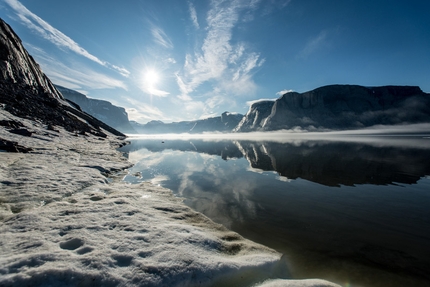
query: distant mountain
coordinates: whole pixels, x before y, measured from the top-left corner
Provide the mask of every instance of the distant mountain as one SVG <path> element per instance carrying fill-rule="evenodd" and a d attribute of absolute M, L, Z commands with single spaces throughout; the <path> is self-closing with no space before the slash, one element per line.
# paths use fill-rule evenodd
<path fill-rule="evenodd" d="M 322 128 L 343 130 L 347 129 L 367 127 L 375 125 L 391 125 L 430 122 L 430 94 L 424 93 L 419 87 L 409 86 L 394 86 L 366 87 L 355 85 L 329 85 L 305 93 L 289 92 L 285 94 L 272 103 L 268 102 L 261 102 L 253 104 L 243 120 L 234 130 L 238 132 L 278 130 L 299 127 L 306 129 L 318 129 Z"/>
<path fill-rule="evenodd" d="M 140 124 L 136 122 L 131 121 L 131 125 L 138 133 L 145 134 L 177 133 L 192 133 L 215 132 L 231 132 L 238 124 L 242 119 L 243 115 L 234 113 L 224 112 L 221 116 L 208 118 L 206 119 L 190 121 L 185 121 L 169 123 L 164 123 L 161 121 L 151 121 L 146 124 Z"/>
<path fill-rule="evenodd" d="M 21 41 L 8 24 L 7 24 L 0 18 L 0 105 L 3 109 L 16 116 L 38 121 L 47 126 L 48 129 L 55 129 L 55 126 L 62 126 L 68 131 L 82 134 L 89 133 L 101 137 L 106 137 L 106 132 L 119 136 L 124 136 L 122 133 L 91 116 L 81 111 L 66 101 L 47 76 L 41 70 L 39 66 L 24 48 Z M 12 122 L 2 121 L 1 125 L 13 132 L 14 126 L 19 125 Z M 21 129 L 21 133 L 31 134 L 31 131 L 26 131 Z"/>
<path fill-rule="evenodd" d="M 88 98 L 83 94 L 73 90 L 57 85 L 54 86 L 60 91 L 64 98 L 78 104 L 83 111 L 89 114 L 111 126 L 125 133 L 137 133 L 130 124 L 127 113 L 124 108 L 116 106 L 112 104 L 108 101 Z"/>

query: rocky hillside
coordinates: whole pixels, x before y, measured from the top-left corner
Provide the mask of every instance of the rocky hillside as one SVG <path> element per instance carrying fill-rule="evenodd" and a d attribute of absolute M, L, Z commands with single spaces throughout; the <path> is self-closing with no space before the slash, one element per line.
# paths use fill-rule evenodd
<path fill-rule="evenodd" d="M 238 124 L 242 119 L 243 115 L 234 113 L 224 112 L 221 116 L 215 117 L 199 120 L 189 121 L 185 121 L 169 123 L 165 123 L 161 121 L 151 121 L 146 124 L 139 124 L 135 122 L 131 122 L 133 127 L 138 133 L 147 134 L 175 133 L 192 133 L 215 132 L 231 132 Z"/>
<path fill-rule="evenodd" d="M 422 91 L 419 87 L 409 86 L 394 86 L 366 87 L 355 85 L 329 85 L 304 93 L 290 92 L 285 94 L 273 102 L 270 114 L 266 113 L 271 103 L 262 104 L 258 103 L 251 106 L 249 111 L 235 131 L 242 132 L 260 130 L 268 130 L 291 129 L 297 127 L 308 129 L 322 128 L 331 129 L 346 129 L 367 127 L 375 125 L 392 125 L 410 123 L 421 123 L 430 121 L 430 95 Z M 262 115 L 268 116 L 262 119 Z M 259 115 L 258 120 L 255 115 Z"/>
<path fill-rule="evenodd" d="M 13 31 L 10 26 L 0 19 L 0 65 L 1 69 L 0 84 L 0 104 L 3 109 L 12 114 L 19 117 L 38 121 L 50 129 L 55 129 L 55 126 L 61 126 L 71 132 L 75 132 L 81 134 L 89 133 L 102 137 L 106 137 L 106 131 L 119 136 L 125 136 L 116 130 L 91 116 L 83 112 L 78 108 L 67 102 L 45 74 L 41 70 L 39 66 L 24 48 L 20 39 Z M 14 130 L 14 123 L 2 122 L 1 125 Z"/>
<path fill-rule="evenodd" d="M 88 98 L 85 95 L 73 90 L 57 85 L 54 86 L 60 91 L 64 98 L 75 103 L 79 105 L 82 110 L 87 113 L 109 125 L 122 132 L 127 133 L 137 133 L 131 126 L 128 118 L 128 114 L 123 107 L 119 107 L 114 105 L 108 101 Z"/>

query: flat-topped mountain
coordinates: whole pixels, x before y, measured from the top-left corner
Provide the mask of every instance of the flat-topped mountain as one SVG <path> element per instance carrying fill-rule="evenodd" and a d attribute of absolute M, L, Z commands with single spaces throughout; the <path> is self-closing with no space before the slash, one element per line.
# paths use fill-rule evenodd
<path fill-rule="evenodd" d="M 253 104 L 235 131 L 241 132 L 261 130 L 270 130 L 291 129 L 297 127 L 308 129 L 322 128 L 331 129 L 350 129 L 366 127 L 377 125 L 391 125 L 430 122 L 430 95 L 422 91 L 419 87 L 409 86 L 393 86 L 367 87 L 355 85 L 328 85 L 305 93 L 289 92 L 283 95 L 271 104 L 267 102 L 261 102 Z M 270 113 L 266 111 L 272 105 Z M 268 115 L 263 119 L 261 115 Z"/>

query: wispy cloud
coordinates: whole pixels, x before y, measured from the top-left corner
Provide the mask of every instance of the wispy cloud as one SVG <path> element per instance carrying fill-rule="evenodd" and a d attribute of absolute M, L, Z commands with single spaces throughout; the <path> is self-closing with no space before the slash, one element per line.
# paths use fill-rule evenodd
<path fill-rule="evenodd" d="M 302 50 L 299 55 L 300 58 L 306 58 L 324 45 L 326 41 L 328 36 L 328 32 L 326 30 L 322 30 L 318 35 L 310 39 Z"/>
<path fill-rule="evenodd" d="M 132 98 L 128 97 L 127 97 L 123 99 L 133 107 L 131 108 L 126 108 L 126 110 L 129 116 L 129 119 L 132 120 L 136 121 L 140 123 L 144 123 L 150 121 L 154 119 L 161 120 L 163 121 L 168 120 L 162 111 L 156 107 L 151 105 L 145 104 Z"/>
<path fill-rule="evenodd" d="M 233 89 L 239 86 L 242 87 L 246 86 L 256 88 L 252 78 L 254 69 L 261 66 L 264 62 L 259 53 L 253 52 L 248 52 L 245 43 L 232 44 L 232 31 L 239 21 L 241 12 L 251 9 L 256 9 L 259 1 L 254 0 L 216 1 L 211 1 L 211 7 L 207 14 L 206 21 L 207 22 L 206 33 L 201 45 L 194 52 L 186 54 L 183 70 L 177 77 L 177 83 L 181 90 L 182 94 L 188 95 L 193 92 L 203 83 L 210 82 L 218 87 L 224 87 L 231 94 L 240 94 L 244 89 Z"/>
<path fill-rule="evenodd" d="M 200 27 L 198 21 L 196 10 L 194 6 L 191 2 L 188 2 L 189 6 L 190 16 L 193 24 L 196 29 L 199 29 Z"/>
<path fill-rule="evenodd" d="M 163 47 L 169 49 L 173 49 L 173 43 L 164 31 L 164 30 L 159 27 L 155 25 L 152 25 L 151 32 L 152 35 L 155 43 L 162 46 Z"/>
<path fill-rule="evenodd" d="M 125 69 L 101 60 L 87 51 L 83 48 L 77 43 L 69 37 L 60 31 L 55 28 L 38 16 L 29 10 L 17 0 L 4 0 L 16 13 L 21 22 L 25 25 L 30 29 L 60 48 L 65 48 L 71 51 L 103 66 L 118 71 L 122 76 L 128 77 L 130 73 L 129 71 Z"/>
<path fill-rule="evenodd" d="M 96 72 L 79 63 L 79 61 L 75 61 L 69 63 L 67 59 L 63 58 L 61 61 L 54 56 L 47 53 L 42 49 L 28 43 L 24 43 L 24 44 L 31 54 L 36 58 L 37 62 L 41 65 L 42 69 L 54 83 L 73 89 L 107 89 L 120 88 L 125 90 L 129 90 L 124 82 L 101 73 Z"/>

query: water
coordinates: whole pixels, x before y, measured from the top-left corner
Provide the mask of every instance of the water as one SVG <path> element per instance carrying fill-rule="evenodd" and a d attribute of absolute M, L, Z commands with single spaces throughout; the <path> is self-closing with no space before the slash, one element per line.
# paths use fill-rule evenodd
<path fill-rule="evenodd" d="M 231 229 L 252 240 L 273 248 L 284 254 L 293 278 L 322 278 L 347 286 L 430 286 L 430 139 L 422 136 L 383 136 L 326 138 L 324 139 L 268 139 L 256 141 L 240 140 L 166 139 L 137 139 L 121 149 L 135 165 L 124 180 L 133 183 L 148 181 L 169 188 L 189 206 Z"/>

